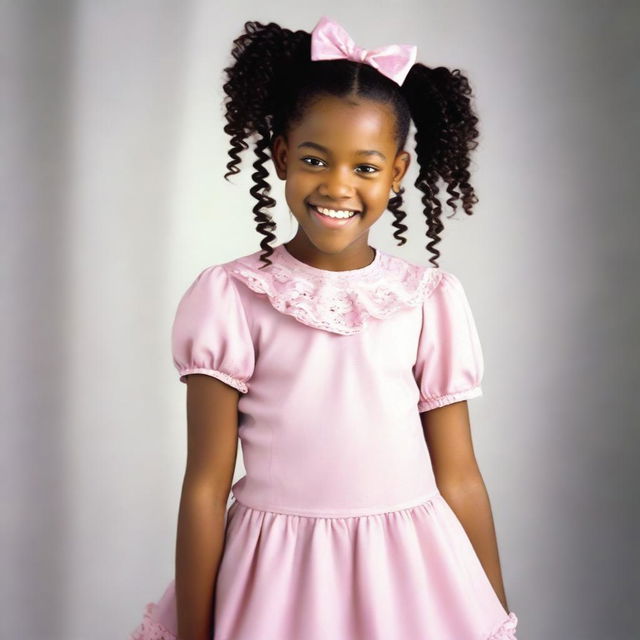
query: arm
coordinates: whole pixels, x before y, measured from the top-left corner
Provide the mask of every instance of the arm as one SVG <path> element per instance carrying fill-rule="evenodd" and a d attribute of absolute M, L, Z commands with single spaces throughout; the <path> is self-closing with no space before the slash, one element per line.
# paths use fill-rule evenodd
<path fill-rule="evenodd" d="M 457 516 L 469 538 L 488 578 L 506 611 L 509 611 L 502 578 L 496 536 L 488 494 L 476 460 L 472 442 L 467 401 L 465 400 L 421 413 L 421 418 L 426 441 L 430 454 L 438 489 Z"/>
<path fill-rule="evenodd" d="M 178 639 L 183 640 L 210 640 L 212 633 L 215 582 L 223 550 L 226 506 L 235 469 L 238 420 L 237 407 L 239 392 L 216 378 L 201 374 L 190 374 L 187 379 L 187 407 L 188 441 L 187 461 L 180 502 L 176 550 L 176 590 Z"/>

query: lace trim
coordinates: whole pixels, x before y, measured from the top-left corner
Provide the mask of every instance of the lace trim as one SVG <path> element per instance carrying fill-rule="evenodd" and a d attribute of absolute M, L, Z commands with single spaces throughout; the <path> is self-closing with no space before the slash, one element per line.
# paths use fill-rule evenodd
<path fill-rule="evenodd" d="M 278 245 L 271 256 L 272 264 L 260 270 L 259 252 L 231 261 L 225 265 L 226 270 L 257 293 L 265 294 L 274 308 L 309 326 L 344 335 L 359 333 L 367 324 L 370 318 L 385 319 L 401 309 L 418 306 L 433 290 L 442 278 L 442 271 L 438 268 L 414 264 L 398 257 L 376 250 L 376 257 L 371 264 L 361 269 L 340 272 L 318 269 L 296 260 L 286 250 L 282 245 Z"/>
<path fill-rule="evenodd" d="M 199 373 L 205 374 L 218 379 L 233 387 L 242 393 L 248 393 L 248 387 L 246 383 L 238 378 L 224 372 L 218 370 L 200 367 L 188 367 L 179 370 L 179 380 L 186 384 L 187 380 L 186 376 L 190 374 Z"/>
<path fill-rule="evenodd" d="M 512 612 L 510 612 L 507 619 L 486 639 L 489 640 L 517 640 L 515 633 L 517 628 L 518 620 L 516 614 Z"/>
<path fill-rule="evenodd" d="M 151 602 L 146 605 L 143 619 L 138 626 L 129 636 L 128 640 L 177 640 L 176 635 L 171 632 L 158 622 L 152 620 L 151 616 L 158 604 Z"/>

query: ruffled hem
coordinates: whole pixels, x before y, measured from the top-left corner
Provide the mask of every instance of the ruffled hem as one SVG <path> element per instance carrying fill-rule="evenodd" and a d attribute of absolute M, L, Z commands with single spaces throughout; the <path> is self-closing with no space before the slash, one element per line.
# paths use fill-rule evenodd
<path fill-rule="evenodd" d="M 506 621 L 501 624 L 499 628 L 495 630 L 487 640 L 517 640 L 515 633 L 517 629 L 518 620 L 516 615 L 514 612 L 510 612 Z"/>
<path fill-rule="evenodd" d="M 150 619 L 157 605 L 153 602 L 147 604 L 145 610 L 144 619 L 140 624 L 130 635 L 128 640 L 178 640 L 176 636 L 162 625 Z M 510 612 L 507 620 L 486 639 L 489 640 L 517 640 L 516 633 L 518 621 L 516 613 Z"/>
<path fill-rule="evenodd" d="M 435 288 L 444 274 L 439 268 L 415 264 L 377 249 L 375 261 L 363 269 L 341 272 L 335 272 L 316 269 L 298 261 L 290 255 L 283 245 L 278 245 L 271 256 L 272 264 L 263 269 L 259 268 L 259 252 L 226 263 L 225 267 L 231 275 L 242 282 L 254 292 L 266 295 L 271 305 L 279 312 L 291 316 L 304 325 L 343 335 L 350 335 L 360 332 L 367 324 L 370 318 L 385 319 L 400 310 L 419 306 Z"/>
<path fill-rule="evenodd" d="M 140 624 L 130 635 L 128 640 L 178 640 L 176 635 L 175 635 L 158 622 L 154 622 L 151 617 L 157 606 L 154 602 L 146 604 L 144 619 Z M 516 613 L 510 612 L 507 620 L 486 639 L 489 640 L 517 640 L 516 633 L 518 621 Z"/>
<path fill-rule="evenodd" d="M 143 619 L 136 629 L 130 634 L 128 640 L 177 640 L 177 636 L 160 623 L 151 619 L 158 605 L 153 602 L 149 602 L 145 607 Z"/>

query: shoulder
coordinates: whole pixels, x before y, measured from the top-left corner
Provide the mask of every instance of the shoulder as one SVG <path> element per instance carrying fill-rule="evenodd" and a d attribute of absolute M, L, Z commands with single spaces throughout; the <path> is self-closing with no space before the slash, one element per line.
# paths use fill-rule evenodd
<path fill-rule="evenodd" d="M 461 278 L 455 272 L 439 267 L 421 264 L 396 256 L 391 256 L 391 258 L 382 262 L 387 264 L 389 269 L 401 275 L 395 279 L 402 281 L 405 288 L 413 293 L 412 298 L 414 304 L 422 306 L 423 322 L 433 322 L 436 317 L 443 319 L 447 317 L 450 321 L 454 318 L 469 320 L 472 312 L 465 288 Z"/>
<path fill-rule="evenodd" d="M 233 277 L 243 267 L 253 267 L 258 266 L 259 260 L 259 251 L 244 255 L 222 262 L 211 264 L 201 269 L 197 274 L 188 289 L 196 288 L 205 289 L 208 287 L 219 287 L 225 285 L 228 287 L 235 287 Z"/>
<path fill-rule="evenodd" d="M 228 261 L 211 264 L 199 270 L 189 283 L 180 297 L 178 305 L 178 314 L 181 318 L 199 316 L 203 318 L 213 313 L 220 314 L 222 309 L 226 309 L 229 313 L 235 310 L 245 312 L 244 308 L 243 297 L 234 277 L 232 277 L 234 265 L 246 257 L 242 256 Z"/>
<path fill-rule="evenodd" d="M 435 267 L 431 265 L 423 265 L 411 262 L 405 259 L 400 259 L 407 264 L 408 272 L 413 273 L 416 280 L 422 283 L 423 302 L 427 304 L 452 298 L 466 298 L 465 288 L 459 276 L 455 273 L 441 267 Z"/>
<path fill-rule="evenodd" d="M 432 293 L 437 295 L 439 293 L 440 295 L 447 294 L 460 296 L 460 295 L 464 294 L 464 288 L 460 277 L 452 271 L 436 268 L 437 273 Z"/>
<path fill-rule="evenodd" d="M 411 291 L 414 301 L 424 303 L 433 296 L 438 289 L 453 282 L 455 287 L 456 276 L 440 267 L 418 263 L 403 257 L 381 251 L 381 267 L 388 276 L 391 282 L 395 282 L 406 291 Z"/>
<path fill-rule="evenodd" d="M 212 303 L 221 299 L 235 296 L 234 291 L 235 287 L 230 277 L 224 264 L 213 264 L 201 269 L 188 285 L 181 297 L 180 306 L 202 307 L 206 303 Z"/>

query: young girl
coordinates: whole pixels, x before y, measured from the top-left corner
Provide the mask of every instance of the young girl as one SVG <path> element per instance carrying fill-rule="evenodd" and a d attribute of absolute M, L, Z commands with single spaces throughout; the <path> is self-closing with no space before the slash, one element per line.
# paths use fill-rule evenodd
<path fill-rule="evenodd" d="M 173 358 L 181 381 L 187 384 L 188 458 L 179 514 L 175 577 L 159 601 L 149 603 L 142 621 L 130 637 L 136 640 L 471 640 L 515 640 L 517 617 L 507 607 L 489 501 L 472 449 L 467 400 L 482 395 L 483 355 L 469 304 L 459 278 L 437 266 L 439 233 L 443 229 L 437 183 L 443 179 L 452 208 L 459 197 L 468 215 L 477 199 L 469 182 L 469 154 L 478 136 L 468 80 L 458 71 L 418 64 L 414 46 L 391 45 L 368 51 L 357 46 L 339 24 L 323 17 L 311 33 L 250 21 L 234 44 L 225 90 L 231 160 L 225 178 L 237 172 L 246 137 L 255 134 L 254 214 L 263 250 L 203 269 L 180 299 L 172 331 Z M 411 157 L 404 149 L 411 120 L 416 128 L 417 187 L 421 192 L 433 267 L 416 264 L 368 245 L 369 231 L 388 208 L 394 217 L 395 237 L 403 244 L 402 185 Z M 266 209 L 274 206 L 267 180 L 269 160 L 284 183 L 287 203 L 298 224 L 296 235 L 283 245 L 271 246 L 276 226 Z M 247 474 L 231 485 L 239 435 Z M 233 503 L 225 509 L 231 487 Z"/>

